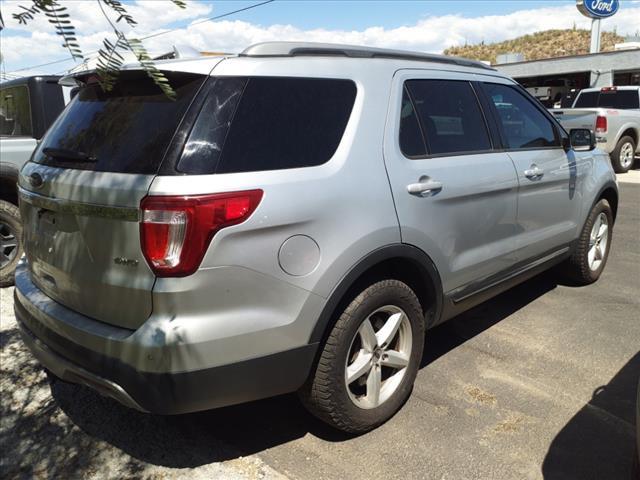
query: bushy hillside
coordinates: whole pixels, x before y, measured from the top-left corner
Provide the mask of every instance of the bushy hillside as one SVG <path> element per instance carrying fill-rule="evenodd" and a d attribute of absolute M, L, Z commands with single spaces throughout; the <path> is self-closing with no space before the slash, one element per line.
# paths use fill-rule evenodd
<path fill-rule="evenodd" d="M 481 60 L 487 60 L 495 64 L 497 55 L 507 53 L 523 53 L 526 60 L 532 60 L 589 53 L 590 39 L 590 30 L 569 29 L 567 30 L 549 30 L 523 36 L 502 42 L 489 44 L 470 45 L 447 48 L 443 54 Z M 624 38 L 612 32 L 602 32 L 601 41 L 601 51 L 613 50 L 616 43 L 622 43 Z"/>

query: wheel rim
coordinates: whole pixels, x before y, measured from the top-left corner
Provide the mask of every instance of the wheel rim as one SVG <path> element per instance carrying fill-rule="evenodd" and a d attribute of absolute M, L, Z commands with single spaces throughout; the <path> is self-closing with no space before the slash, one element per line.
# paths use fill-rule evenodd
<path fill-rule="evenodd" d="M 0 268 L 3 268 L 13 261 L 18 251 L 18 242 L 16 232 L 11 228 L 9 224 L 0 221 Z"/>
<path fill-rule="evenodd" d="M 608 220 L 605 213 L 600 213 L 596 219 L 592 227 L 589 244 L 588 259 L 589 266 L 592 271 L 598 270 L 605 258 L 607 250 L 608 240 Z"/>
<path fill-rule="evenodd" d="M 633 161 L 634 157 L 634 146 L 628 142 L 623 144 L 620 150 L 620 162 L 623 167 L 626 168 L 630 167 Z"/>
<path fill-rule="evenodd" d="M 376 310 L 363 321 L 351 342 L 345 366 L 345 380 L 346 388 L 350 398 L 356 406 L 365 409 L 376 408 L 389 399 L 398 389 L 406 373 L 412 350 L 412 332 L 410 322 L 405 312 L 399 307 L 392 305 L 387 305 Z"/>

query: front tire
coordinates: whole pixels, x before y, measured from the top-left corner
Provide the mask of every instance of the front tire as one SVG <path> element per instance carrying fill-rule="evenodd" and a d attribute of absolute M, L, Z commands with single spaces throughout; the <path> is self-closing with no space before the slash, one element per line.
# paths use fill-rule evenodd
<path fill-rule="evenodd" d="M 12 286 L 14 282 L 14 273 L 17 265 L 23 253 L 22 228 L 19 211 L 17 207 L 6 201 L 0 200 L 0 287 Z"/>
<path fill-rule="evenodd" d="M 396 280 L 384 280 L 373 284 L 362 291 L 344 310 L 330 333 L 321 352 L 319 360 L 307 383 L 300 391 L 301 400 L 312 414 L 336 428 L 349 433 L 362 433 L 377 427 L 393 416 L 402 406 L 410 394 L 421 361 L 424 344 L 425 325 L 423 312 L 415 293 L 405 284 Z"/>
<path fill-rule="evenodd" d="M 610 157 L 615 173 L 625 173 L 629 171 L 633 165 L 635 156 L 636 146 L 634 139 L 629 136 L 623 136 L 618 142 Z"/>
<path fill-rule="evenodd" d="M 586 221 L 578 241 L 576 249 L 564 266 L 564 273 L 572 280 L 580 285 L 590 284 L 598 280 L 606 264 L 610 250 L 613 230 L 613 215 L 612 210 L 607 200 L 601 198 L 592 209 Z"/>

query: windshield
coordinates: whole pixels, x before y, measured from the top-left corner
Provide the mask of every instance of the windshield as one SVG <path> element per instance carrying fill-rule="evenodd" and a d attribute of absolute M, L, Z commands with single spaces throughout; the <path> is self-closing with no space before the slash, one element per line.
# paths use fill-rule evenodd
<path fill-rule="evenodd" d="M 118 81 L 112 91 L 104 92 L 97 83 L 82 88 L 53 125 L 34 154 L 34 161 L 50 165 L 89 170 L 125 173 L 152 174 L 157 172 L 166 150 L 186 110 L 199 87 L 206 77 L 200 75 L 165 73 L 176 94 L 176 100 L 168 99 L 143 72 L 122 72 Z"/>
<path fill-rule="evenodd" d="M 603 108 L 626 109 L 636 109 L 640 108 L 640 98 L 637 90 L 609 90 L 607 91 L 598 91 L 582 92 L 577 99 L 574 108 Z"/>

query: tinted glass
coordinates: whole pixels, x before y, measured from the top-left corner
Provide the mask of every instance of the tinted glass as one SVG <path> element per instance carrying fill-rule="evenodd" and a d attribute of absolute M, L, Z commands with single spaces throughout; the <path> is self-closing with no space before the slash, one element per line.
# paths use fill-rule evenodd
<path fill-rule="evenodd" d="M 5 136 L 32 136 L 31 112 L 28 88 L 25 86 L 17 86 L 0 89 L 0 135 Z"/>
<path fill-rule="evenodd" d="M 584 108 L 593 107 L 615 108 L 622 110 L 634 108 L 640 108 L 640 98 L 637 90 L 608 90 L 610 91 L 598 92 L 589 92 L 583 95 L 590 97 L 584 101 L 581 94 L 578 100 L 579 106 Z M 587 106 L 587 101 L 594 102 Z M 577 104 L 575 108 L 579 108 Z M 595 102 L 597 98 L 597 105 Z"/>
<path fill-rule="evenodd" d="M 223 77 L 216 80 L 205 101 L 199 116 L 190 134 L 177 167 L 177 171 L 194 174 L 202 174 L 213 173 L 218 163 L 229 128 L 247 80 L 246 78 Z"/>
<path fill-rule="evenodd" d="M 573 108 L 596 108 L 598 104 L 598 101 L 600 93 L 596 91 L 590 92 L 584 92 L 580 93 Z"/>
<path fill-rule="evenodd" d="M 409 157 L 423 156 L 427 153 L 424 141 L 413 105 L 406 89 L 404 89 L 402 101 L 399 138 L 400 140 L 400 147 L 403 154 Z"/>
<path fill-rule="evenodd" d="M 422 129 L 426 137 L 427 147 L 430 154 L 443 154 L 489 150 L 491 145 L 485 122 L 473 89 L 468 82 L 443 80 L 413 80 L 405 82 L 414 104 Z"/>
<path fill-rule="evenodd" d="M 248 80 L 230 127 L 217 170 L 218 173 L 226 173 L 271 170 L 315 166 L 327 162 L 334 154 L 339 144 L 349 119 L 356 95 L 356 85 L 350 80 L 300 78 L 277 78 L 255 77 Z"/>
<path fill-rule="evenodd" d="M 111 92 L 104 92 L 97 84 L 84 87 L 80 90 L 48 132 L 34 155 L 35 161 L 52 165 L 109 172 L 151 174 L 157 171 L 174 133 L 197 89 L 205 79 L 201 76 L 165 73 L 177 95 L 176 100 L 171 100 L 164 95 L 145 74 L 138 72 L 121 73 L 117 83 Z M 57 154 L 53 156 L 43 154 L 46 149 L 50 151 L 69 152 L 68 156 Z M 73 153 L 93 158 L 93 161 L 79 161 Z"/>
<path fill-rule="evenodd" d="M 496 109 L 501 130 L 507 147 L 512 149 L 529 148 L 535 148 L 559 146 L 559 141 L 556 137 L 553 123 L 527 98 L 518 90 L 510 86 L 495 84 L 484 84 L 486 90 Z"/>

